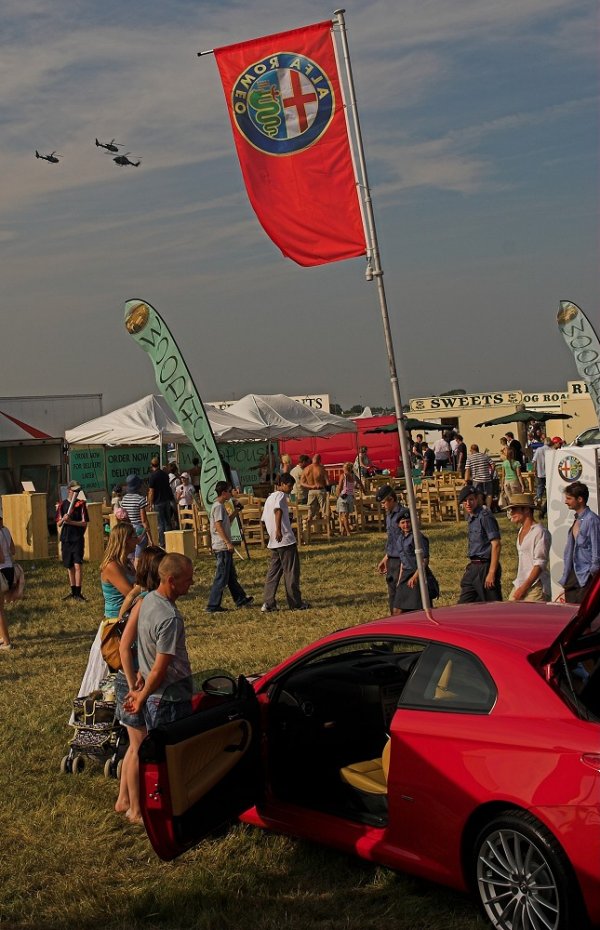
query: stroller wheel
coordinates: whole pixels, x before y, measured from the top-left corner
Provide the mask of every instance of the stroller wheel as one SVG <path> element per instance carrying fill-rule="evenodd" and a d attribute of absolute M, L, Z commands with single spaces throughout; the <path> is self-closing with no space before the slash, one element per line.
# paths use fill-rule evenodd
<path fill-rule="evenodd" d="M 62 758 L 60 765 L 60 770 L 61 774 L 72 774 L 72 761 L 69 753 Z"/>
<path fill-rule="evenodd" d="M 80 755 L 75 755 L 72 760 L 71 769 L 73 774 L 80 774 L 84 771 L 85 767 L 85 760 L 84 756 Z"/>
<path fill-rule="evenodd" d="M 116 774 L 115 776 L 119 781 L 121 777 L 123 763 L 123 759 L 120 759 L 117 763 L 116 770 Z"/>
<path fill-rule="evenodd" d="M 112 759 L 110 758 L 105 761 L 103 772 L 105 778 L 109 778 L 114 777 L 113 772 L 113 766 Z"/>

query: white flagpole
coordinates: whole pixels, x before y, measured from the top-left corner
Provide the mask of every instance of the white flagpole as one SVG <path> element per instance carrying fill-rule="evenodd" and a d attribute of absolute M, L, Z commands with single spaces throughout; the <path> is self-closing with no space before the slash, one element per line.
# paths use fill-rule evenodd
<path fill-rule="evenodd" d="M 365 232 L 368 248 L 366 280 L 376 280 L 388 359 L 389 370 L 400 444 L 401 455 L 406 483 L 406 489 L 408 508 L 410 512 L 422 603 L 425 610 L 429 611 L 431 607 L 425 567 L 422 536 L 419 525 L 412 474 L 412 467 L 406 432 L 404 426 L 405 418 L 403 412 L 395 360 L 394 350 L 384 285 L 371 196 L 359 120 L 344 17 L 345 9 L 334 10 L 342 45 L 357 153 L 360 170 L 360 178 L 366 217 Z"/>

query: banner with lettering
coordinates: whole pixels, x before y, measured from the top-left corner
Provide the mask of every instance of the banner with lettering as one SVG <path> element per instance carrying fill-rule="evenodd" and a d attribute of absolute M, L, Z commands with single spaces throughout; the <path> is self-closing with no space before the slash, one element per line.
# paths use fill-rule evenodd
<path fill-rule="evenodd" d="M 105 449 L 101 446 L 70 446 L 69 451 L 69 472 L 71 480 L 76 480 L 84 491 L 97 491 L 106 489 L 105 466 Z"/>
<path fill-rule="evenodd" d="M 160 449 L 158 445 L 139 446 L 139 445 L 127 447 L 110 447 L 106 449 L 106 478 L 107 488 L 109 492 L 118 484 L 125 489 L 126 479 L 130 474 L 136 474 L 145 481 L 150 473 L 150 464 L 152 457 L 160 455 Z"/>
<path fill-rule="evenodd" d="M 328 21 L 214 50 L 222 82 L 238 157 L 250 202 L 266 233 L 285 255 L 304 267 L 361 256 L 366 253 L 365 237 L 332 37 L 332 23 Z"/>
<path fill-rule="evenodd" d="M 217 482 L 226 479 L 212 428 L 190 372 L 168 327 L 154 307 L 145 301 L 134 299 L 125 302 L 125 327 L 136 342 L 150 357 L 159 389 L 186 435 L 196 450 L 201 463 L 200 489 L 203 504 L 208 513 L 217 495 L 215 488 Z M 236 542 L 240 540 L 239 532 L 235 522 L 232 526 L 232 536 Z"/>
<path fill-rule="evenodd" d="M 558 326 L 566 342 L 574 357 L 578 372 L 587 384 L 590 396 L 594 405 L 596 415 L 600 425 L 600 342 L 597 334 L 582 309 L 572 301 L 562 300 L 559 304 L 559 310 L 557 316 Z"/>
<path fill-rule="evenodd" d="M 219 450 L 222 456 L 237 474 L 239 478 L 241 488 L 248 487 L 256 484 L 259 480 L 259 464 L 268 451 L 268 442 L 236 442 L 219 444 Z M 189 470 L 193 463 L 196 453 L 192 446 L 184 445 L 177 445 L 177 460 L 180 471 Z M 271 444 L 277 446 L 276 442 Z"/>

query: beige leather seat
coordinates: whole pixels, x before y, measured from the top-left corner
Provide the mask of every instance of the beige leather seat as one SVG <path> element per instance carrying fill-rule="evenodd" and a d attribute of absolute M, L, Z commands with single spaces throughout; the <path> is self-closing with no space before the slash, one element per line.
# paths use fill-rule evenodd
<path fill-rule="evenodd" d="M 441 674 L 435 689 L 434 700 L 450 700 L 457 697 L 456 692 L 449 688 L 453 675 L 453 663 L 452 659 L 448 659 Z"/>
<path fill-rule="evenodd" d="M 341 779 L 357 790 L 370 794 L 381 795 L 387 795 L 387 783 L 390 761 L 390 740 L 388 739 L 383 749 L 381 758 L 354 763 L 340 769 Z"/>

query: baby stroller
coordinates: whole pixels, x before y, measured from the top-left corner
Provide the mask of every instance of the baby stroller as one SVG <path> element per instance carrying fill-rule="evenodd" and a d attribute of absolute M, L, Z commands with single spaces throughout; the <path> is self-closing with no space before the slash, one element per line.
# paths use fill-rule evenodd
<path fill-rule="evenodd" d="M 104 764 L 104 776 L 120 779 L 122 761 L 128 742 L 126 729 L 115 718 L 116 706 L 114 695 L 114 675 L 101 683 L 101 689 L 93 692 L 87 696 L 76 698 L 73 702 L 73 709 L 69 725 L 73 727 L 75 732 L 69 743 L 69 753 L 62 758 L 60 768 L 61 774 L 80 774 L 85 770 L 87 758 Z"/>

